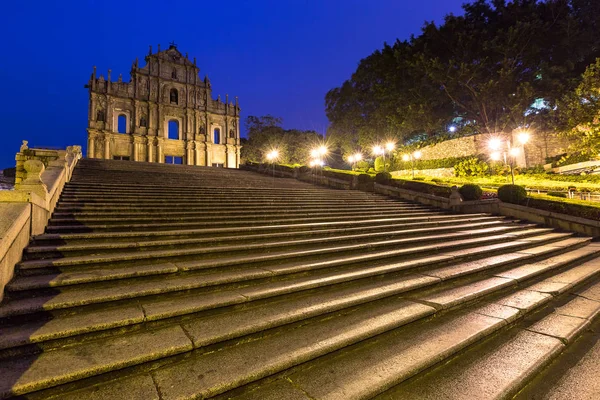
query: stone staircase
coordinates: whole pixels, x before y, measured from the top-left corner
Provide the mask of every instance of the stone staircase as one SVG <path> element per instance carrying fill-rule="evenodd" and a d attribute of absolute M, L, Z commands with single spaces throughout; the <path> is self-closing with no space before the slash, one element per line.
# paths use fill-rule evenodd
<path fill-rule="evenodd" d="M 30 399 L 139 399 L 229 398 L 244 399 L 473 399 L 510 398 L 525 388 L 529 399 L 556 386 L 570 393 L 582 392 L 581 380 L 594 382 L 593 368 L 565 368 L 597 350 L 591 338 L 587 347 L 573 341 L 599 323 L 594 319 L 600 311 L 600 245 L 588 238 L 486 214 L 454 215 L 444 211 L 363 192 L 322 189 L 290 179 L 276 179 L 244 171 L 117 161 L 81 160 L 63 193 L 45 234 L 33 238 L 0 307 L 0 399 L 21 395 Z M 551 383 L 542 381 L 545 373 L 555 377 Z M 562 380 L 568 371 L 579 379 Z M 580 355 L 567 354 L 576 346 Z"/>

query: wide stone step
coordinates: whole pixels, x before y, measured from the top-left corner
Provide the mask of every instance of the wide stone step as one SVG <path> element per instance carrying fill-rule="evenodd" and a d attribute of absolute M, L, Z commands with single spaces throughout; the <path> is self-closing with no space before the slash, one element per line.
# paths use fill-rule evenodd
<path fill-rule="evenodd" d="M 130 188 L 109 187 L 95 190 L 87 189 L 71 189 L 67 187 L 61 193 L 61 198 L 67 198 L 80 197 L 86 199 L 92 199 L 99 196 L 112 200 L 117 197 L 124 197 L 141 198 L 145 197 L 166 198 L 179 197 L 212 198 L 210 197 L 228 198 L 229 200 L 254 198 L 265 199 L 290 199 L 294 198 L 305 199 L 330 199 L 338 197 L 342 201 L 361 201 L 365 202 L 374 201 L 389 201 L 409 202 L 404 200 L 387 198 L 381 195 L 373 193 L 362 193 L 346 191 L 332 190 L 276 190 L 270 191 L 261 189 L 253 190 L 230 190 L 215 188 L 210 189 L 202 188 L 194 188 L 164 187 L 160 189 L 148 188 L 149 189 L 139 188 L 135 185 Z"/>
<path fill-rule="evenodd" d="M 226 272 L 220 270 L 156 278 L 140 278 L 115 282 L 80 285 L 74 288 L 64 287 L 47 294 L 35 293 L 22 298 L 14 298 L 0 306 L 0 318 L 51 310 L 60 309 L 148 296 L 161 295 L 156 299 L 150 298 L 151 304 L 145 307 L 145 316 L 150 319 L 160 319 L 199 311 L 216 306 L 210 299 L 215 298 L 219 306 L 232 304 L 348 282 L 379 275 L 398 272 L 432 262 L 448 262 L 458 257 L 466 257 L 465 252 L 454 250 L 458 247 L 481 245 L 479 255 L 484 256 L 501 252 L 525 250 L 538 245 L 538 252 L 546 251 L 551 254 L 558 249 L 581 244 L 581 239 L 551 245 L 567 236 L 551 236 L 552 234 L 528 238 L 523 240 L 486 246 L 479 240 L 448 242 L 438 248 L 447 251 L 433 258 L 414 255 L 406 261 L 386 264 L 378 263 L 372 268 L 363 269 L 358 262 L 377 260 L 392 257 L 389 253 L 379 253 L 298 264 L 280 264 L 269 267 L 237 270 Z M 228 284 L 261 278 L 267 280 L 263 283 L 259 282 L 245 289 L 212 292 L 211 286 Z M 163 265 L 163 269 L 176 267 L 180 271 L 187 271 L 198 266 L 191 264 Z M 290 274 L 301 274 L 298 278 L 271 282 L 270 278 Z M 417 254 L 421 248 L 394 251 L 396 255 Z M 179 293 L 195 289 L 190 298 L 180 303 Z M 329 268 L 340 267 L 349 264 L 350 270 L 326 270 Z M 166 293 L 176 294 L 177 302 L 167 297 Z M 436 277 L 428 280 L 434 282 L 443 279 Z M 550 245 L 545 249 L 540 249 L 539 245 Z M 306 271 L 314 271 L 308 276 L 304 276 Z"/>
<path fill-rule="evenodd" d="M 316 232 L 333 230 L 337 232 L 351 232 L 357 230 L 383 229 L 403 227 L 410 229 L 417 227 L 439 226 L 457 223 L 488 221 L 497 221 L 504 220 L 504 217 L 494 217 L 483 214 L 475 214 L 453 215 L 447 214 L 430 218 L 418 218 L 411 222 L 404 217 L 365 219 L 367 220 L 307 223 L 258 225 L 245 227 L 235 227 L 195 229 L 180 229 L 168 231 L 120 232 L 94 232 L 78 233 L 44 234 L 38 235 L 33 238 L 33 244 L 50 243 L 54 245 L 75 242 L 86 242 L 91 239 L 95 242 L 106 241 L 129 241 L 134 238 L 170 239 L 188 237 L 209 237 L 213 238 L 226 237 L 236 234 L 243 238 L 254 233 L 284 235 L 302 231 L 309 232 Z"/>
<path fill-rule="evenodd" d="M 443 316 L 435 320 L 409 324 L 435 313 L 436 308 L 401 298 L 387 298 L 383 301 L 376 300 L 364 306 L 344 310 L 336 315 L 313 319 L 307 323 L 282 331 L 277 331 L 252 341 L 245 341 L 217 352 L 198 352 L 180 363 L 159 368 L 153 372 L 154 379 L 164 398 L 196 396 L 206 397 L 217 394 L 325 355 L 325 360 L 320 359 L 315 367 L 292 372 L 290 378 L 301 385 L 307 393 L 314 393 L 320 385 L 314 385 L 314 379 L 320 380 L 315 372 L 327 366 L 339 374 L 350 372 L 356 377 L 356 369 L 347 368 L 356 364 L 376 363 L 387 358 L 383 352 L 382 358 L 361 357 L 356 355 L 367 346 L 370 352 L 385 351 L 384 346 L 414 355 L 409 357 L 409 368 L 387 370 L 375 385 L 371 382 L 368 386 L 344 385 L 342 394 L 353 399 L 356 394 L 347 390 L 376 393 L 393 379 L 417 372 L 429 364 L 434 364 L 464 348 L 504 326 L 507 321 L 523 314 L 523 310 L 506 306 L 500 311 L 481 308 L 454 316 Z M 96 345 L 84 344 L 87 357 L 79 362 L 71 360 L 82 352 L 77 346 L 58 349 L 35 356 L 35 360 L 22 358 L 17 364 L 12 360 L 0 362 L 0 370 L 13 372 L 16 377 L 0 388 L 0 393 L 21 394 L 97 374 L 138 364 L 205 346 L 206 336 L 204 324 L 188 324 L 155 330 L 150 333 L 138 332 L 116 338 L 100 339 Z M 365 340 L 352 352 L 338 353 L 340 349 Z M 49 367 L 70 360 L 69 368 L 53 369 Z M 415 335 L 424 323 L 428 323 L 427 330 Z M 535 302 L 542 304 L 546 300 L 531 296 Z M 23 364 L 31 364 L 23 375 Z M 190 381 L 190 374 L 202 378 Z M 161 341 L 162 347 L 148 346 Z M 436 343 L 431 347 L 422 347 L 427 343 Z M 399 354 L 395 352 L 392 357 L 399 360 Z M 333 357 L 336 363 L 328 362 Z"/>
<path fill-rule="evenodd" d="M 159 202 L 164 201 L 171 201 L 175 199 L 202 201 L 244 202 L 251 200 L 258 202 L 284 202 L 292 200 L 297 201 L 303 200 L 307 201 L 316 200 L 326 201 L 335 200 L 336 197 L 334 193 L 325 195 L 309 193 L 301 194 L 291 193 L 286 195 L 280 193 L 271 195 L 224 193 L 180 193 L 176 191 L 169 191 L 162 195 L 155 195 L 142 193 L 130 194 L 120 194 L 116 193 L 107 196 L 103 194 L 98 198 L 100 194 L 79 195 L 81 194 L 72 195 L 63 193 L 60 201 L 69 202 L 113 203 L 121 201 L 155 201 Z M 354 197 L 347 197 L 339 196 L 338 202 L 350 202 L 355 203 L 376 201 L 392 203 L 389 199 L 379 198 L 362 199 Z"/>
<path fill-rule="evenodd" d="M 144 240 L 140 237 L 135 241 L 124 241 L 107 243 L 88 240 L 83 244 L 62 244 L 55 246 L 30 245 L 24 251 L 24 260 L 43 258 L 53 258 L 83 255 L 88 253 L 99 254 L 118 251 L 123 249 L 144 251 L 148 249 L 171 248 L 175 247 L 184 248 L 200 244 L 217 245 L 250 243 L 254 244 L 263 243 L 267 244 L 272 241 L 288 242 L 293 239 L 300 239 L 308 237 L 315 237 L 318 242 L 346 241 L 357 240 L 364 241 L 365 233 L 369 233 L 369 238 L 391 238 L 416 234 L 451 232 L 455 230 L 486 228 L 515 225 L 515 221 L 495 220 L 494 221 L 468 222 L 457 221 L 441 226 L 432 225 L 428 227 L 414 228 L 394 225 L 382 227 L 378 226 L 330 230 L 304 231 L 283 233 L 261 234 L 254 234 L 243 236 L 227 236 L 215 238 L 209 237 L 200 237 L 154 240 Z M 353 232 L 361 232 L 357 234 Z"/>
<path fill-rule="evenodd" d="M 190 223 L 196 221 L 228 221 L 232 219 L 232 216 L 225 213 L 200 213 L 189 215 L 182 215 L 172 214 L 167 212 L 157 216 L 148 215 L 128 216 L 80 216 L 68 218 L 61 218 L 54 216 L 49 220 L 49 226 L 53 226 L 68 225 L 80 223 L 84 225 L 111 224 L 119 225 L 128 224 L 132 225 L 156 221 L 158 223 L 165 221 L 189 221 Z M 419 216 L 435 215 L 437 213 L 425 210 L 413 211 L 406 211 L 386 208 L 379 210 L 378 209 L 350 212 L 330 212 L 326 209 L 316 212 L 308 212 L 298 211 L 294 212 L 286 211 L 247 214 L 243 214 L 236 215 L 235 220 L 240 221 L 260 221 L 276 219 L 294 219 L 300 217 L 314 218 L 330 216 L 340 217 L 349 219 L 370 216 L 401 216 L 403 215 L 416 217 Z"/>
<path fill-rule="evenodd" d="M 453 398 L 490 399 L 500 399 L 511 398 L 525 386 L 568 346 L 572 344 L 600 313 L 600 296 L 595 296 L 596 300 L 590 300 L 588 294 L 600 294 L 600 282 L 568 298 L 567 302 L 556 307 L 554 311 L 538 321 L 522 324 L 503 335 L 470 350 L 460 357 L 426 375 L 419 379 L 394 387 L 377 398 L 381 400 L 390 398 L 433 399 L 445 397 Z M 562 398 L 584 398 L 572 396 L 578 389 L 572 385 L 568 391 L 562 390 Z M 596 379 L 589 376 L 590 380 L 582 380 L 579 384 L 595 384 Z M 457 380 L 461 382 L 460 387 L 456 385 Z"/>
<path fill-rule="evenodd" d="M 449 256 L 442 254 L 435 256 L 426 256 L 409 261 L 377 266 L 354 276 L 361 279 L 350 285 L 343 283 L 312 290 L 299 292 L 295 297 L 287 296 L 284 303 L 279 296 L 267 301 L 252 301 L 243 309 L 224 308 L 195 322 L 201 326 L 205 336 L 204 343 L 208 344 L 251 333 L 375 300 L 399 294 L 426 284 L 431 284 L 505 267 L 519 263 L 545 259 L 559 253 L 575 250 L 590 242 L 582 239 L 568 239 L 553 244 L 472 260 L 465 256 Z M 52 340 L 96 331 L 122 327 L 129 324 L 137 324 L 145 321 L 143 307 L 148 311 L 169 303 L 169 299 L 159 298 L 156 303 L 146 302 L 97 308 L 83 307 L 77 313 L 55 311 L 46 316 L 42 325 L 37 321 L 32 323 L 0 328 L 0 349 L 4 349 Z M 189 313 L 190 304 L 185 297 L 176 299 L 180 302 L 178 315 Z M 276 292 L 280 291 L 269 282 L 252 287 L 255 292 L 262 285 L 261 293 L 266 294 L 265 287 Z M 233 299 L 235 295 L 244 296 L 236 289 L 227 289 L 219 292 L 222 301 L 229 290 Z M 409 270 L 420 271 L 421 277 L 397 275 L 397 272 Z M 387 278 L 371 281 L 365 278 L 386 274 Z M 221 307 L 217 298 L 209 296 L 215 302 L 214 307 Z M 292 284 L 307 283 L 306 279 L 301 279 Z M 171 306 L 170 313 L 162 315 L 172 316 L 175 309 Z M 282 282 L 282 286 L 290 285 L 290 281 Z M 155 319 L 160 314 L 153 313 Z M 210 302 L 204 301 L 206 307 Z"/>
<path fill-rule="evenodd" d="M 164 209 L 153 209 L 145 210 L 133 209 L 125 211 L 105 210 L 76 210 L 69 212 L 59 211 L 53 213 L 53 218 L 97 217 L 114 217 L 146 215 L 161 215 L 165 214 L 176 216 L 211 215 L 224 215 L 233 216 L 253 214 L 267 214 L 275 212 L 287 211 L 293 213 L 301 212 L 305 214 L 325 211 L 325 209 L 318 207 L 286 206 L 256 206 L 240 208 L 234 207 L 225 207 L 216 209 L 211 206 L 194 206 L 181 209 L 166 208 Z M 403 213 L 415 211 L 434 211 L 426 207 L 410 206 L 382 205 L 381 206 L 341 207 L 332 210 L 328 210 L 331 214 L 339 214 L 353 212 L 381 210 L 402 212 Z"/>
<path fill-rule="evenodd" d="M 518 393 L 515 399 L 522 400 L 536 398 L 541 398 L 553 400 L 568 399 L 580 400 L 595 399 L 600 391 L 600 382 L 597 378 L 600 373 L 600 365 L 598 361 L 600 354 L 600 318 L 598 318 L 598 303 L 600 303 L 600 287 L 597 283 L 591 287 L 578 291 L 572 301 L 556 309 L 556 313 L 592 321 L 580 337 L 555 359 L 549 367 L 542 371 L 533 379 L 529 381 L 527 386 Z"/>
<path fill-rule="evenodd" d="M 171 222 L 140 224 L 128 224 L 124 226 L 104 224 L 49 225 L 46 229 L 46 233 L 56 233 L 106 231 L 132 231 L 143 232 L 149 230 L 178 230 L 182 228 L 195 228 L 218 227 L 228 226 L 233 227 L 256 226 L 265 224 L 264 219 L 240 221 L 238 220 L 224 219 L 210 221 L 202 220 L 195 222 L 178 222 L 176 226 Z M 348 216 L 337 216 L 315 217 L 306 216 L 303 218 L 274 218 L 268 221 L 273 225 L 290 224 L 344 222 L 348 220 Z M 444 212 L 428 212 L 417 215 L 411 214 L 407 216 L 399 218 L 394 218 L 397 222 L 404 221 L 409 222 L 434 220 L 437 216 L 442 218 L 447 214 Z M 395 217 L 395 213 L 381 213 L 379 214 L 355 215 L 351 216 L 353 220 L 389 219 Z"/>
<path fill-rule="evenodd" d="M 424 243 L 439 243 L 451 240 L 457 240 L 490 235 L 496 235 L 496 239 L 513 239 L 521 235 L 532 235 L 552 231 L 546 228 L 537 228 L 532 224 L 512 225 L 460 230 L 455 232 L 395 238 L 382 240 L 376 236 L 365 240 L 362 235 L 350 235 L 326 238 L 313 238 L 263 243 L 234 245 L 206 246 L 195 246 L 187 248 L 174 248 L 166 250 L 150 250 L 112 253 L 21 261 L 17 267 L 22 270 L 91 264 L 99 264 L 112 263 L 120 261 L 131 261 L 171 259 L 179 257 L 200 257 L 208 262 L 219 261 L 233 258 L 237 262 L 257 262 L 275 258 L 279 259 L 309 256 L 313 257 L 328 254 L 348 254 L 379 249 L 394 248 Z"/>
<path fill-rule="evenodd" d="M 192 343 L 183 330 L 177 326 L 152 331 L 138 334 L 132 337 L 120 337 L 104 340 L 94 343 L 85 343 L 80 345 L 38 355 L 6 361 L 0 361 L 0 374 L 3 378 L 0 382 L 0 398 L 5 398 L 12 395 L 18 395 L 103 373 L 154 360 L 192 350 Z"/>
<path fill-rule="evenodd" d="M 463 378 L 467 383 L 479 380 L 481 387 L 487 387 L 488 372 L 478 376 L 460 378 L 447 384 L 455 386 L 450 390 L 437 392 L 437 380 L 428 381 L 430 387 L 421 387 L 406 397 L 400 388 L 397 397 L 394 390 L 386 391 L 437 364 L 443 364 L 472 345 L 496 333 L 508 334 L 501 329 L 551 301 L 552 296 L 536 291 L 534 285 L 521 291 L 498 298 L 485 305 L 476 305 L 470 310 L 451 312 L 436 319 L 414 323 L 365 341 L 349 349 L 339 350 L 284 373 L 280 379 L 292 383 L 294 387 L 312 398 L 328 399 L 371 398 L 381 393 L 381 399 L 398 398 L 440 398 L 419 395 L 432 392 L 453 398 L 452 394 L 469 390 L 468 386 L 463 387 Z M 201 357 L 192 357 L 182 363 L 154 371 L 153 377 L 157 382 L 163 398 L 173 398 L 194 393 L 221 393 L 221 388 L 196 386 L 184 383 L 184 374 L 180 380 L 172 374 L 186 367 L 191 371 L 202 373 L 197 362 Z M 286 399 L 285 393 L 293 393 L 289 386 L 282 386 L 279 381 L 264 384 L 254 393 L 233 398 L 248 399 L 265 392 Z M 525 355 L 519 354 L 512 362 L 517 364 L 536 354 L 540 349 L 522 349 L 532 353 Z M 497 398 L 484 392 L 469 391 L 474 397 L 465 394 L 464 398 Z M 597 273 L 593 275 L 581 275 L 578 284 L 597 278 Z M 510 375 L 515 372 L 509 369 L 498 370 L 498 374 Z M 481 360 L 481 353 L 474 351 L 474 360 Z M 552 352 L 554 346 L 544 343 L 545 348 Z M 453 360 L 459 364 L 463 358 L 462 354 Z M 441 367 L 451 370 L 454 362 Z M 540 284 L 553 282 L 544 280 Z M 538 326 L 546 324 L 541 320 Z M 490 372 L 490 380 L 495 376 Z"/>
<path fill-rule="evenodd" d="M 20 275 L 7 285 L 7 291 L 18 291 L 74 285 L 84 283 L 97 282 L 153 275 L 172 274 L 179 272 L 186 272 L 190 270 L 189 263 L 174 263 L 122 266 L 112 265 L 108 268 L 104 266 L 86 268 L 66 269 L 62 272 L 36 275 Z M 269 270 L 266 265 L 259 269 L 246 268 L 238 271 L 225 272 L 222 268 L 216 271 L 200 275 L 206 285 L 232 282 L 234 278 L 239 281 L 308 271 L 319 268 L 326 268 L 331 265 L 321 259 L 318 263 L 308 263 L 307 265 L 295 264 L 287 268 L 279 264 L 278 269 Z M 578 246 L 587 243 L 587 239 L 567 241 L 570 246 Z M 384 268 L 378 266 L 375 270 L 377 274 L 383 272 L 395 272 L 388 265 Z M 400 269 L 404 265 L 416 266 L 417 259 L 407 263 L 394 264 L 391 266 Z M 553 244 L 541 250 L 554 251 L 556 247 L 561 245 Z M 364 268 L 363 272 L 367 277 L 371 272 L 371 268 Z M 339 267 L 342 259 L 335 259 L 333 265 Z M 444 260 L 438 257 L 434 260 Z"/>

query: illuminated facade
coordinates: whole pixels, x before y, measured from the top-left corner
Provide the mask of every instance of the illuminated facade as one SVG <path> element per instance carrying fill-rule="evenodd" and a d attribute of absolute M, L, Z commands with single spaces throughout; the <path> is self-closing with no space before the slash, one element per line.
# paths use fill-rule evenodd
<path fill-rule="evenodd" d="M 230 102 L 227 95 L 224 103 L 220 98 L 213 100 L 211 94 L 211 84 L 208 78 L 200 79 L 196 60 L 191 61 L 179 52 L 175 44 L 171 44 L 167 50 L 152 54 L 152 47 L 145 58 L 146 66 L 139 67 L 137 58 L 132 66 L 130 82 L 124 82 L 120 75 L 117 81 L 111 81 L 111 70 L 105 80 L 103 76 L 97 76 L 95 67 L 87 86 L 89 92 L 88 133 L 87 158 L 115 159 L 165 163 L 180 163 L 191 165 L 238 168 L 240 157 L 239 103 L 236 96 L 235 102 Z"/>

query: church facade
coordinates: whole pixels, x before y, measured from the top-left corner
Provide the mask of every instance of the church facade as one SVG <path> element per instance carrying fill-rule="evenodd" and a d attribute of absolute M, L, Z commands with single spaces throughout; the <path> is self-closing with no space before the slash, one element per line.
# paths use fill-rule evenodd
<path fill-rule="evenodd" d="M 95 67 L 87 86 L 89 92 L 88 135 L 87 157 L 92 158 L 111 159 L 233 168 L 238 168 L 240 159 L 240 137 L 239 118 L 240 110 L 237 97 L 233 103 L 227 95 L 224 102 L 220 97 L 216 100 L 212 99 L 210 79 L 200 79 L 196 59 L 190 61 L 187 55 L 182 55 L 173 43 L 167 50 L 152 53 L 152 47 L 145 59 L 146 65 L 140 68 L 137 58 L 132 65 L 130 82 L 124 82 L 121 75 L 117 81 L 111 81 L 111 70 L 105 79 L 101 74 L 98 78 Z"/>

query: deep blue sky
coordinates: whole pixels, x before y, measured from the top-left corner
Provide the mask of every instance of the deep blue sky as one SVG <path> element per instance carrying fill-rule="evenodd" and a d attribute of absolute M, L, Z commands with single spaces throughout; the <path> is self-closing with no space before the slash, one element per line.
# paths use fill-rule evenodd
<path fill-rule="evenodd" d="M 202 75 L 209 74 L 213 87 L 213 95 L 239 96 L 243 116 L 271 114 L 282 117 L 286 128 L 313 129 L 323 134 L 328 127 L 324 111 L 324 96 L 328 90 L 341 84 L 356 68 L 359 61 L 383 45 L 418 33 L 425 20 L 441 21 L 447 13 L 460 14 L 463 0 L 247 0 L 111 1 L 88 0 L 42 1 L 15 0 L 3 2 L 0 18 L 0 36 L 5 40 L 3 54 L 0 59 L 0 76 L 3 88 L 0 103 L 2 142 L 0 149 L 0 168 L 14 166 L 14 157 L 23 139 L 29 140 L 31 146 L 51 146 L 63 148 L 69 144 L 86 144 L 88 93 L 84 87 L 95 64 L 102 75 L 110 68 L 115 80 L 121 72 L 128 81 L 130 67 L 136 56 L 142 61 L 151 43 L 155 52 L 159 42 L 164 50 L 173 39 L 182 53 L 188 52 L 191 60 L 195 55 Z"/>

